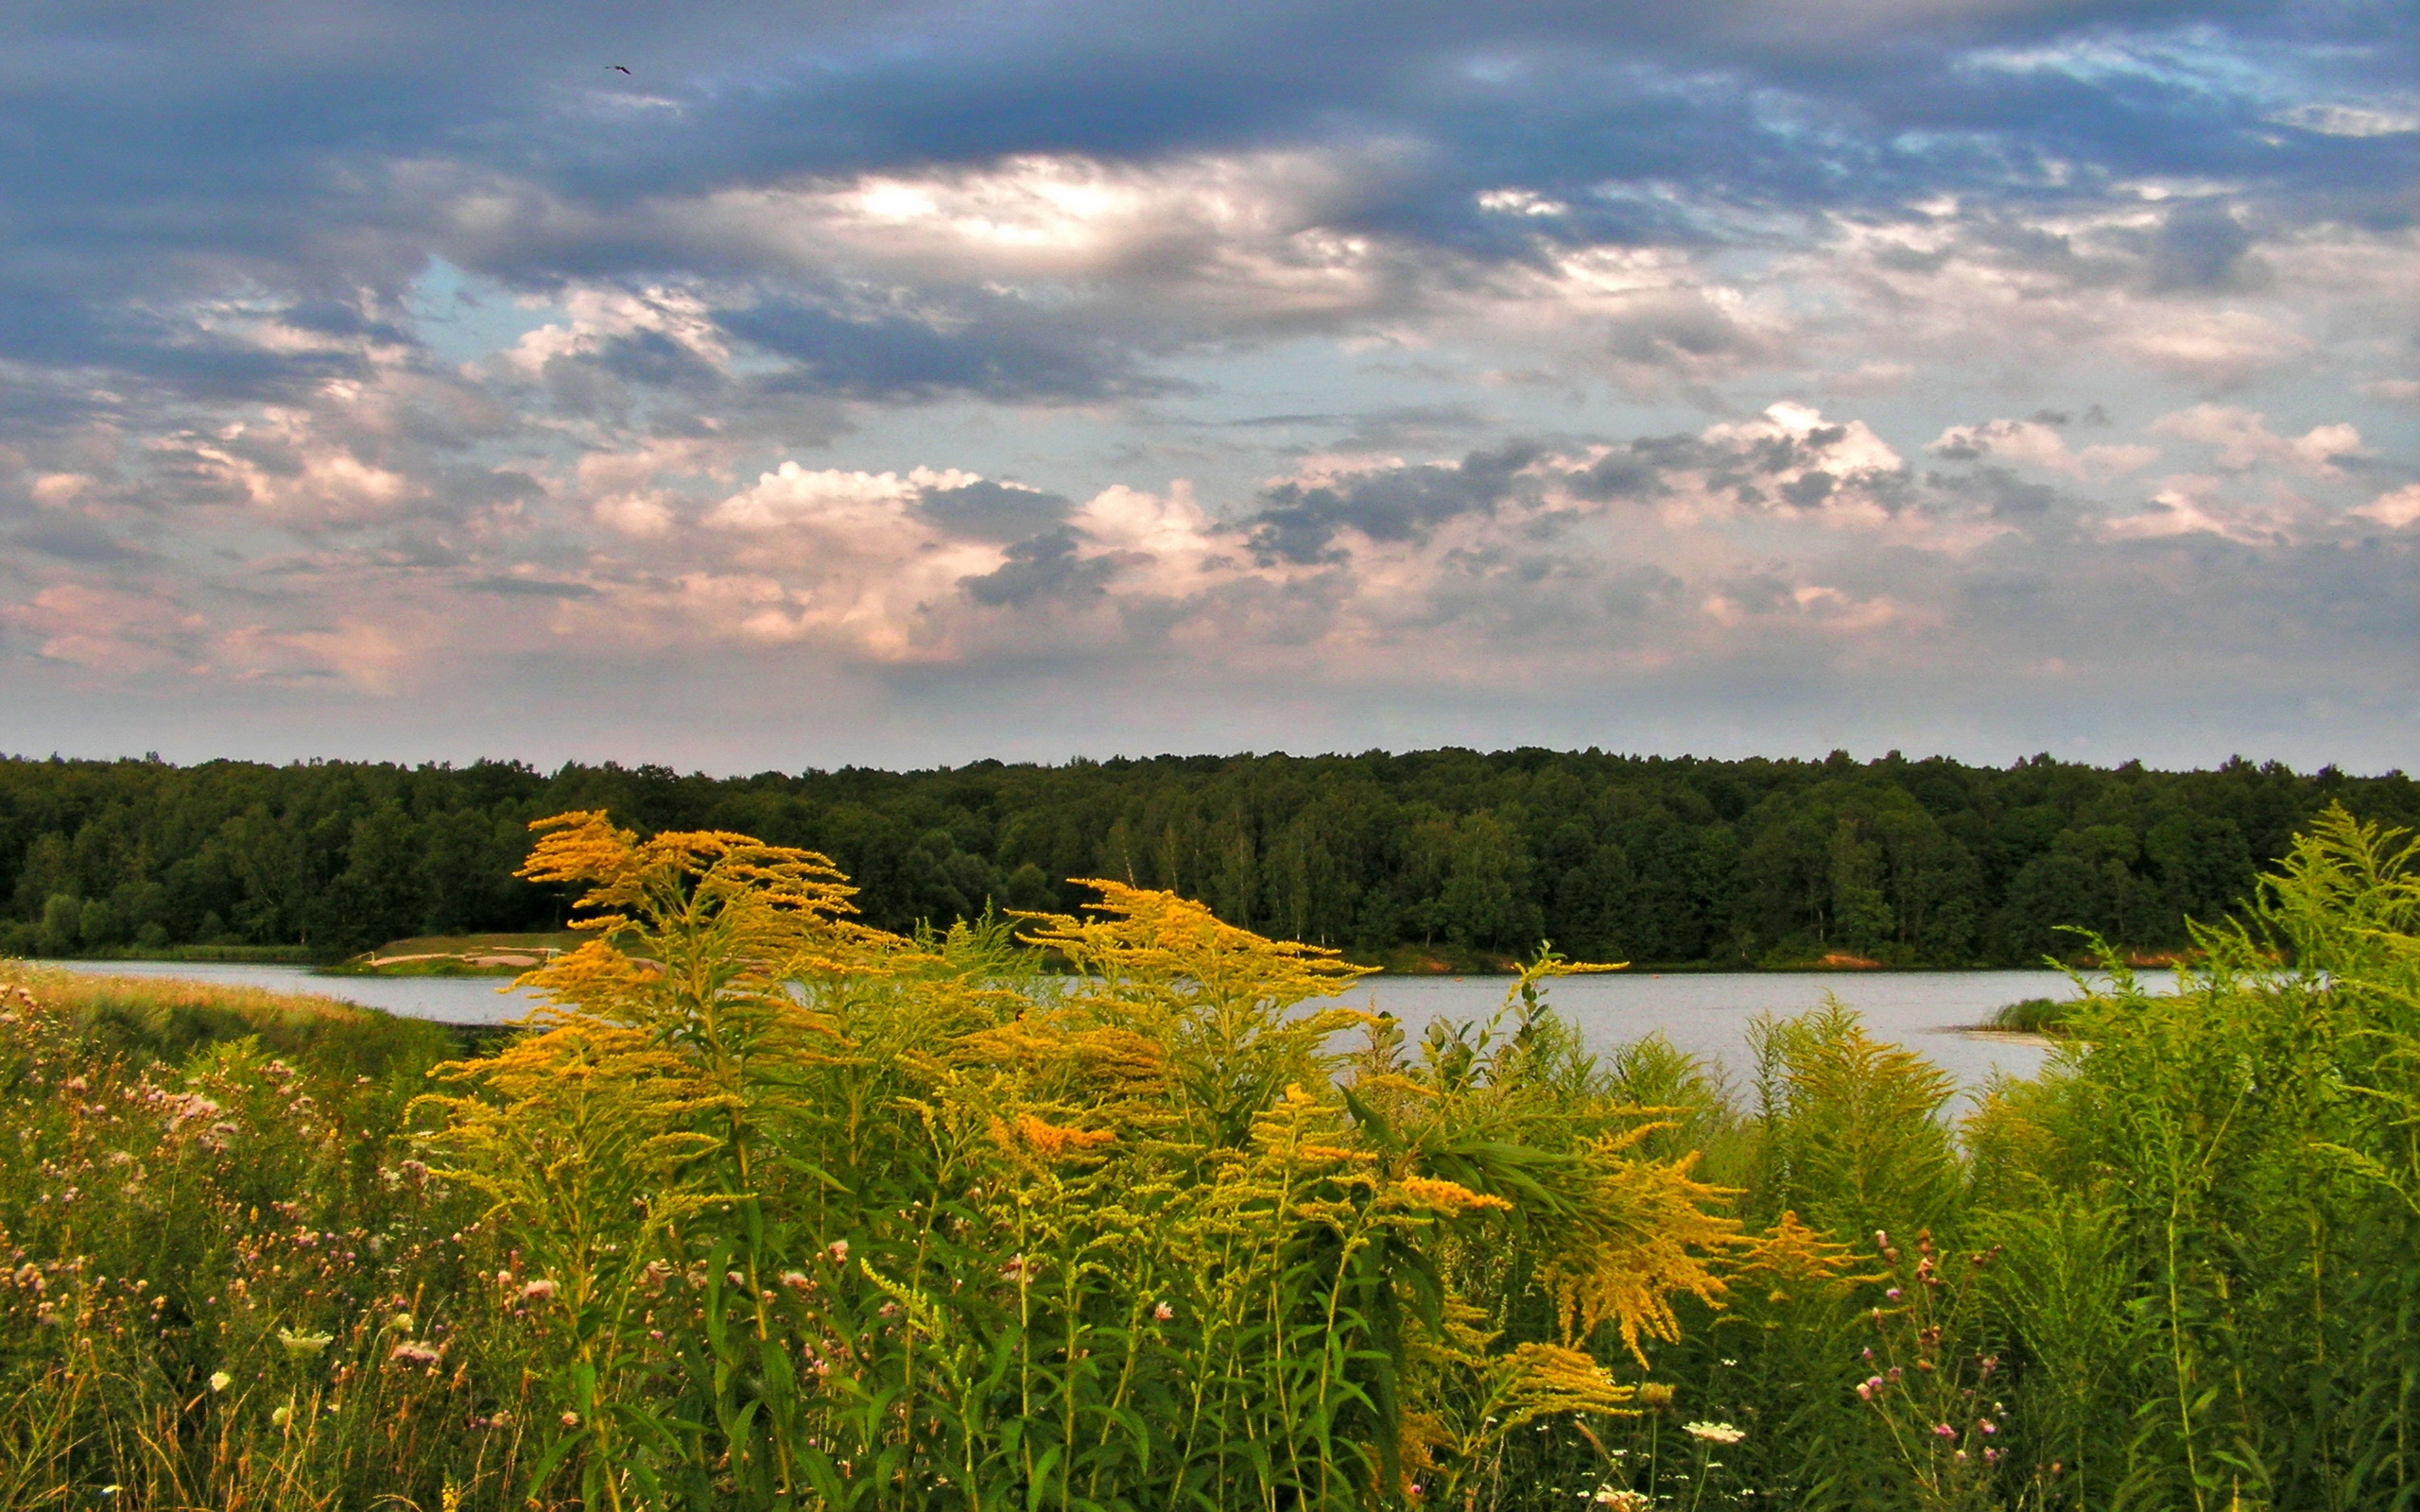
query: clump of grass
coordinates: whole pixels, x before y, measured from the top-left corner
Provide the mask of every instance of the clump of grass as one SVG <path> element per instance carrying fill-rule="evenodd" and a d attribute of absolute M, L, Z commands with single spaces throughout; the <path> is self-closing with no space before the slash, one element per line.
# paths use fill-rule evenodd
<path fill-rule="evenodd" d="M 2053 1035 L 2065 1032 L 2077 1006 L 2077 1001 L 2037 997 L 2008 1004 L 1996 1010 L 1986 1022 L 1985 1027 L 2007 1032 L 2041 1035 Z"/>

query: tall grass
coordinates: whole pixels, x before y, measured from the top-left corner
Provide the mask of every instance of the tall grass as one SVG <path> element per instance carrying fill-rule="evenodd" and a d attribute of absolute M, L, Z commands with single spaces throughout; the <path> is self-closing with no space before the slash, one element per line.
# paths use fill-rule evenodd
<path fill-rule="evenodd" d="M 1756 1070 L 1737 1089 L 1656 1039 L 1594 1057 L 1547 1003 L 1567 963 L 1542 950 L 1492 1021 L 1419 1026 L 1318 1005 L 1357 973 L 1329 953 L 1254 937 L 1174 897 L 1103 882 L 1086 917 L 1028 916 L 903 938 L 853 923 L 845 882 L 820 857 L 717 833 L 635 837 L 582 814 L 545 825 L 529 871 L 585 895 L 593 940 L 530 976 L 556 1004 L 520 1035 L 465 1057 L 442 1031 L 330 1006 L 11 970 L 0 1023 L 0 1506 L 1128 1508 L 2394 1507 L 2411 1504 L 2420 1350 L 2420 886 L 2407 842 L 2330 816 L 2169 996 L 2120 975 L 2079 1004 L 2050 1071 L 1959 1108 L 1942 1074 L 1833 1007 L 1758 1028 Z"/>

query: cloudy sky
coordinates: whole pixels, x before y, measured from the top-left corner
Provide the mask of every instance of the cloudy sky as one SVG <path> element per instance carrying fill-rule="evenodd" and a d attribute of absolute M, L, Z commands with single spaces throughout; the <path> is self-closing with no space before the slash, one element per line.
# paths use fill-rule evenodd
<path fill-rule="evenodd" d="M 518 0 L 238 0 L 191 5 L 40 2 L 13 7 L 0 103 L 0 751 L 169 755 L 609 758 L 722 770 L 1202 750 L 1538 744 L 1698 754 L 1945 753 L 2411 766 L 2420 727 L 2420 10 L 2407 1 L 1635 0 L 1489 5 L 1026 0 L 678 6 Z"/>

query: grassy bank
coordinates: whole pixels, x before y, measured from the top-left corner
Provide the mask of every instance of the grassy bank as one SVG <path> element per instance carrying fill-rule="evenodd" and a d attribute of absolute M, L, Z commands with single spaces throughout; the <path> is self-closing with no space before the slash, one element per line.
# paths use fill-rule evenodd
<path fill-rule="evenodd" d="M 568 931 L 418 936 L 397 940 L 323 970 L 327 974 L 516 976 L 579 946 L 582 937 Z"/>
<path fill-rule="evenodd" d="M 72 1040 L 80 1054 L 122 1057 L 133 1063 L 175 1063 L 222 1045 L 249 1040 L 269 1054 L 306 1057 L 318 1063 L 380 1076 L 401 1068 L 419 1072 L 464 1044 L 450 1026 L 390 1015 L 314 994 L 146 976 L 112 976 L 44 966 L 39 962 L 0 961 L 0 990 L 23 1005 L 39 1005 L 45 1023 Z"/>

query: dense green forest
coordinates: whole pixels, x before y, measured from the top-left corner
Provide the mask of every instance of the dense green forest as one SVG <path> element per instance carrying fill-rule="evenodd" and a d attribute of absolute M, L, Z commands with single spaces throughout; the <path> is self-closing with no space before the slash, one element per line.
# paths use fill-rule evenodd
<path fill-rule="evenodd" d="M 1239 926 L 1380 957 L 1413 950 L 1462 964 L 1549 938 L 1573 954 L 1655 964 L 1789 965 L 1841 952 L 1893 964 L 2029 963 L 2073 947 L 2059 926 L 2082 924 L 2137 953 L 2182 946 L 2185 918 L 2218 919 L 2326 802 L 2390 824 L 2420 822 L 2420 787 L 2399 771 L 2369 778 L 2236 761 L 2211 771 L 2101 768 L 2036 757 L 2001 770 L 1937 759 L 1708 761 L 1563 752 L 1439 750 L 1396 755 L 1181 757 L 891 772 L 858 768 L 719 779 L 655 766 L 395 765 L 0 760 L 0 953 L 107 954 L 189 945 L 300 945 L 329 957 L 416 934 L 553 927 L 563 915 L 559 892 L 514 879 L 536 816 L 597 808 L 640 830 L 722 828 L 829 853 L 857 883 L 866 920 L 894 930 L 1003 907 L 1059 908 L 1080 901 L 1063 879 L 1098 875 L 1176 890 Z"/>

